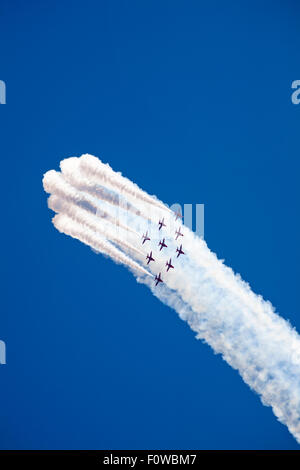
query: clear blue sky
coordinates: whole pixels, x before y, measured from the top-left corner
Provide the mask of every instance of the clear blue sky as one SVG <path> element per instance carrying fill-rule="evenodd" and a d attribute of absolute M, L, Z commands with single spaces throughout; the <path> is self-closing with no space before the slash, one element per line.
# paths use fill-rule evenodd
<path fill-rule="evenodd" d="M 300 106 L 291 104 L 291 82 L 300 78 L 300 9 L 296 1 L 188 1 L 14 1 L 2 0 L 0 19 L 1 64 L 0 77 L 7 85 L 7 105 L 0 105 L 1 204 L 1 297 L 0 338 L 7 343 L 7 364 L 0 366 L 0 448 L 197 449 L 300 449 L 295 440 L 230 367 L 206 345 L 202 344 L 176 313 L 160 303 L 145 287 L 137 284 L 130 273 L 53 228 L 41 182 L 44 171 L 58 168 L 60 159 L 88 152 L 97 155 L 166 203 L 205 203 L 205 237 L 209 247 L 277 308 L 300 331 L 299 302 L 299 138 Z"/>

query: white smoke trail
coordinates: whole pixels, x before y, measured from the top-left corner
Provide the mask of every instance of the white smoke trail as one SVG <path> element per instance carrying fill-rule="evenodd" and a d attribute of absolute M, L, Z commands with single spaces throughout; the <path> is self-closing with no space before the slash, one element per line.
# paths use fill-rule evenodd
<path fill-rule="evenodd" d="M 125 231 L 117 228 L 117 224 L 113 225 L 111 223 L 107 223 L 104 219 L 100 220 L 96 215 L 91 214 L 86 210 L 79 207 L 75 204 L 52 194 L 48 199 L 48 207 L 57 213 L 65 214 L 76 222 L 87 227 L 93 231 L 98 233 L 103 237 L 108 238 L 115 244 L 125 251 L 129 252 L 131 256 L 138 257 L 141 261 L 144 257 L 144 253 L 125 241 L 126 237 Z"/>
<path fill-rule="evenodd" d="M 76 157 L 71 157 L 60 162 L 60 166 L 63 176 L 68 183 L 80 191 L 86 193 L 95 198 L 99 198 L 124 210 L 127 212 L 127 218 L 131 219 L 131 213 L 135 216 L 139 216 L 149 222 L 153 222 L 161 218 L 166 217 L 170 218 L 173 212 L 156 199 L 148 195 L 142 191 L 135 185 L 125 178 L 115 173 L 117 181 L 114 180 L 114 173 L 109 165 L 105 165 L 96 158 L 90 155 L 85 155 L 80 158 Z M 127 199 L 124 198 L 120 188 L 124 190 Z M 147 210 L 144 209 L 147 204 Z"/>
<path fill-rule="evenodd" d="M 97 178 L 105 184 L 107 187 L 118 188 L 121 193 L 127 193 L 127 194 L 159 208 L 168 212 L 170 211 L 164 204 L 155 197 L 149 195 L 138 187 L 137 185 L 113 170 L 108 164 L 104 164 L 97 158 L 88 154 L 84 154 L 80 159 L 80 166 L 82 170 L 87 176 Z"/>
<path fill-rule="evenodd" d="M 141 275 L 152 276 L 141 266 L 127 256 L 109 242 L 98 235 L 86 227 L 81 225 L 65 214 L 57 214 L 52 220 L 54 225 L 59 231 L 79 240 L 85 244 L 90 246 L 96 251 L 111 257 L 114 261 L 125 265 L 136 274 Z"/>
<path fill-rule="evenodd" d="M 130 227 L 132 231 L 140 233 L 147 217 L 153 232 L 158 232 L 156 215 L 168 213 L 169 209 L 161 207 L 162 203 L 143 192 L 134 184 L 93 157 L 85 155 L 79 159 L 62 162 L 61 167 L 70 185 L 64 188 L 56 172 L 48 172 L 44 179 L 45 190 L 65 200 L 63 204 L 50 198 L 49 206 L 61 213 L 54 218 L 54 224 L 60 230 L 109 255 L 116 261 L 124 263 L 137 274 L 139 282 L 147 284 L 155 295 L 178 312 L 181 318 L 187 321 L 198 337 L 206 342 L 234 368 L 238 370 L 246 383 L 259 394 L 263 403 L 272 407 L 275 415 L 286 425 L 300 444 L 300 337 L 288 323 L 276 314 L 271 304 L 253 293 L 248 285 L 209 250 L 205 242 L 197 237 L 186 227 L 180 228 L 185 237 L 176 243 L 174 233 L 168 224 L 158 234 L 166 239 L 167 248 L 161 253 L 156 240 L 152 239 L 136 249 L 137 237 L 128 231 L 121 229 L 116 239 L 109 223 L 97 218 L 79 206 L 84 202 L 89 204 L 94 208 L 106 203 L 113 222 L 118 215 L 120 226 Z M 113 196 L 110 201 L 105 194 L 111 190 L 123 200 L 135 204 L 137 211 L 131 212 L 129 220 L 125 210 L 120 210 L 116 216 Z M 147 268 L 153 274 L 162 273 L 164 284 L 157 287 L 146 270 L 146 254 L 151 250 L 155 259 Z M 185 255 L 176 259 L 176 247 L 183 242 Z M 165 273 L 165 261 L 171 257 L 175 269 Z M 95 183 L 101 184 L 104 189 L 96 195 L 91 189 Z M 156 212 L 149 218 L 149 211 L 153 204 Z M 114 247 L 113 243 L 117 244 L 125 253 Z"/>
<path fill-rule="evenodd" d="M 99 198 L 105 201 L 118 207 L 122 207 L 124 210 L 128 210 L 132 211 L 136 215 L 141 215 L 140 211 L 136 207 L 127 204 L 129 203 L 122 197 L 120 197 L 120 193 L 117 193 L 109 188 L 98 184 L 96 185 L 89 181 L 81 172 L 79 166 L 79 159 L 76 157 L 71 157 L 71 158 L 63 160 L 60 164 L 63 176 L 67 182 L 75 188 L 82 192 L 84 192 L 95 198 Z"/>
<path fill-rule="evenodd" d="M 106 206 L 102 200 L 97 199 L 89 194 L 79 190 L 70 185 L 64 178 L 62 174 L 50 169 L 44 176 L 43 181 L 44 188 L 46 192 L 59 196 L 67 201 L 77 204 L 85 209 L 106 219 L 132 233 L 139 235 L 136 231 L 126 225 L 120 224 L 116 217 L 112 216 L 112 208 L 109 213 L 105 210 Z M 118 214 L 116 210 L 114 214 Z"/>

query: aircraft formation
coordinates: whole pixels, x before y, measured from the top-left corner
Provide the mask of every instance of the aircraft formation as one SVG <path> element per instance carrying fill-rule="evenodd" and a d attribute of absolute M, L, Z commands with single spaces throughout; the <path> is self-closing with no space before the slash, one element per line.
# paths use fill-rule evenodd
<path fill-rule="evenodd" d="M 156 287 L 160 283 L 164 282 L 161 276 L 161 271 L 158 275 L 156 275 L 154 280 Z M 148 266 L 151 262 L 155 262 L 152 250 L 146 257 Z M 172 264 L 172 260 L 170 257 L 169 261 L 166 261 L 166 273 L 171 269 L 175 269 Z M 179 237 L 183 237 L 185 235 L 181 232 L 180 227 L 175 231 L 175 240 L 178 240 Z M 165 242 L 165 238 L 161 239 L 158 244 L 160 247 L 159 251 L 168 246 Z M 182 244 L 176 248 L 177 258 L 181 255 L 185 254 L 182 248 Z M 158 221 L 159 232 L 163 227 L 167 227 L 163 218 Z M 142 244 L 150 240 L 147 230 L 146 233 L 142 235 Z M 181 213 L 175 211 L 176 219 L 182 218 Z"/>

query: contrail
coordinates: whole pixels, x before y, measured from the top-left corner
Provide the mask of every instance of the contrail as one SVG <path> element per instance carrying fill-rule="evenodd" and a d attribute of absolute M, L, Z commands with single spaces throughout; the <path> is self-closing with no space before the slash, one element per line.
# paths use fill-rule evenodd
<path fill-rule="evenodd" d="M 258 295 L 254 294 L 247 284 L 209 250 L 206 243 L 175 219 L 171 211 L 158 200 L 144 192 L 136 185 L 93 156 L 84 155 L 79 158 L 66 159 L 61 164 L 62 174 L 52 171 L 46 173 L 43 181 L 46 192 L 54 195 L 49 197 L 49 207 L 59 214 L 52 220 L 58 230 L 80 240 L 94 249 L 108 255 L 115 261 L 125 264 L 134 274 L 139 282 L 146 284 L 158 298 L 178 312 L 180 318 L 188 322 L 199 338 L 206 342 L 234 368 L 238 370 L 244 381 L 259 394 L 263 404 L 271 406 L 278 419 L 287 426 L 300 444 L 300 337 L 290 324 L 278 315 L 271 304 Z M 181 227 L 182 236 L 175 241 L 174 224 Z M 148 228 L 151 239 L 142 244 L 141 235 Z M 160 273 L 164 283 L 155 287 L 154 276 Z M 176 249 L 182 242 L 185 254 L 177 258 Z M 146 255 L 152 250 L 155 261 L 147 265 Z M 167 273 L 165 263 L 171 257 L 174 268 Z M 164 216 L 166 226 L 158 231 L 158 220 Z M 165 237 L 166 246 L 161 252 L 157 241 Z M 116 210 L 116 197 L 122 202 L 120 210 Z M 99 215 L 97 209 L 104 209 L 108 216 Z M 119 232 L 113 230 L 119 224 Z M 133 209 L 127 211 L 127 205 Z"/>
<path fill-rule="evenodd" d="M 150 204 L 168 212 L 170 211 L 163 203 L 153 196 L 151 196 L 142 190 L 135 184 L 126 178 L 119 173 L 114 172 L 108 164 L 104 164 L 97 158 L 89 154 L 85 154 L 80 159 L 80 166 L 83 172 L 88 176 L 99 180 L 103 182 L 108 186 L 119 189 L 120 191 Z"/>
<path fill-rule="evenodd" d="M 46 192 L 59 196 L 63 199 L 84 208 L 92 213 L 96 214 L 129 231 L 138 235 L 138 233 L 128 226 L 120 224 L 119 220 L 114 217 L 109 213 L 105 209 L 106 205 L 100 203 L 104 201 L 98 199 L 71 186 L 64 178 L 62 174 L 50 169 L 44 176 L 43 181 L 44 188 Z"/>
<path fill-rule="evenodd" d="M 79 240 L 85 244 L 90 246 L 95 250 L 112 258 L 115 262 L 124 264 L 134 272 L 141 275 L 152 276 L 144 268 L 135 262 L 106 240 L 101 238 L 98 233 L 97 235 L 91 230 L 86 227 L 81 225 L 65 214 L 57 214 L 52 220 L 54 225 L 59 231 Z"/>
<path fill-rule="evenodd" d="M 118 236 L 115 228 L 117 225 L 116 223 L 114 227 L 111 223 L 107 223 L 104 219 L 100 220 L 96 215 L 88 213 L 88 211 L 77 206 L 73 203 L 53 195 L 48 198 L 48 207 L 57 213 L 65 214 L 76 222 L 87 227 L 93 231 L 103 236 L 101 237 L 109 238 L 115 244 L 119 245 L 124 251 L 131 252 L 131 256 L 138 256 L 141 260 L 145 253 L 126 242 L 126 235 L 118 228 Z"/>
<path fill-rule="evenodd" d="M 158 217 L 168 216 L 174 213 L 161 202 L 141 190 L 134 184 L 120 175 L 115 173 L 108 165 L 105 165 L 96 158 L 90 155 L 85 155 L 80 158 L 76 157 L 71 157 L 60 162 L 60 166 L 64 179 L 75 188 L 82 192 L 84 192 L 92 197 L 99 198 L 128 212 L 128 217 L 132 212 L 135 216 L 139 216 L 149 222 L 156 221 Z M 148 209 L 144 210 L 146 205 L 148 205 Z"/>

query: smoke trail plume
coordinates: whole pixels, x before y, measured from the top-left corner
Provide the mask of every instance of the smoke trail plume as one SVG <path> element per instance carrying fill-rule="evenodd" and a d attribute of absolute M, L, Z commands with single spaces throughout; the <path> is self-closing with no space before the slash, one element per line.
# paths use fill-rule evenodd
<path fill-rule="evenodd" d="M 52 221 L 59 231 L 78 239 L 96 250 L 127 266 L 134 274 L 139 282 L 146 284 L 159 299 L 177 311 L 181 318 L 188 322 L 199 338 L 206 342 L 234 368 L 238 370 L 244 381 L 259 394 L 263 403 L 272 407 L 274 413 L 281 422 L 285 424 L 300 444 L 300 337 L 290 324 L 276 314 L 271 304 L 252 292 L 249 286 L 210 251 L 205 242 L 196 236 L 179 221 L 175 221 L 173 213 L 161 201 L 141 190 L 138 186 L 91 155 L 84 155 L 79 158 L 66 159 L 61 162 L 61 174 L 52 170 L 44 175 L 43 183 L 45 191 L 51 194 L 48 204 L 57 214 Z M 164 283 L 155 287 L 154 277 L 160 273 Z M 161 252 L 158 243 L 159 237 L 165 239 L 166 246 Z M 148 264 L 146 256 L 151 250 L 155 261 Z M 171 258 L 174 269 L 166 270 L 166 261 Z M 166 223 L 159 232 L 157 224 L 160 219 Z M 176 242 L 174 227 L 182 233 Z M 147 232 L 150 239 L 143 243 L 142 234 Z M 183 255 L 176 257 L 181 243 L 184 251 Z"/>
<path fill-rule="evenodd" d="M 124 264 L 125 265 L 134 272 L 141 275 L 151 276 L 143 267 L 139 265 L 106 240 L 101 238 L 96 232 L 96 234 L 90 229 L 64 214 L 57 214 L 52 220 L 54 225 L 59 231 L 71 236 L 71 237 L 76 238 L 85 244 L 90 246 L 95 250 L 112 258 L 115 262 Z"/>

